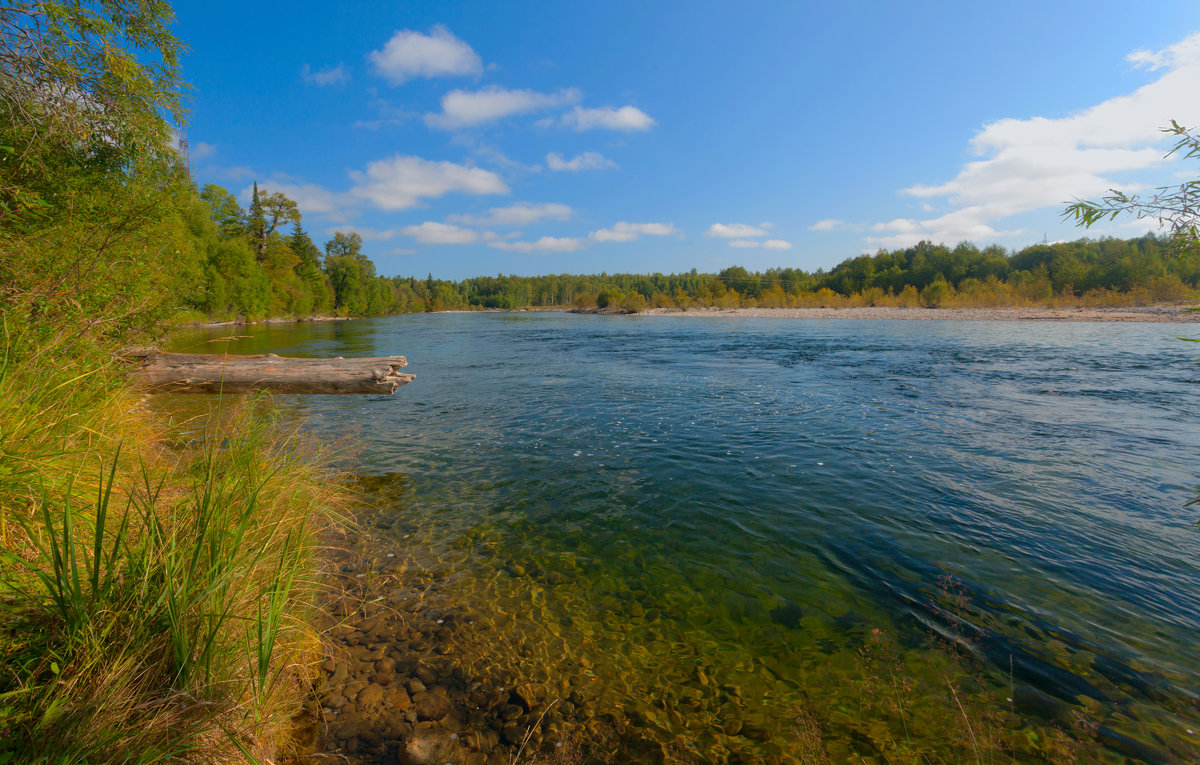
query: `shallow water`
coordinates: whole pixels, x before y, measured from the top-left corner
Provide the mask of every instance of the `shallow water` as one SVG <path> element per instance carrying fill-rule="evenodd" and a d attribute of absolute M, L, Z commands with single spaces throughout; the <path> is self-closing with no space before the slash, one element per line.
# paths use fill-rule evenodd
<path fill-rule="evenodd" d="M 278 402 L 324 440 L 345 442 L 385 508 L 387 536 L 450 582 L 454 596 L 496 629 L 463 641 L 467 663 L 539 684 L 571 710 L 634 728 L 640 738 L 709 760 L 745 757 L 798 760 L 796 710 L 819 722 L 834 759 L 858 753 L 886 758 L 905 721 L 871 700 L 882 677 L 912 676 L 917 686 L 945 690 L 964 670 L 930 645 L 932 636 L 959 646 L 976 676 L 968 684 L 980 709 L 992 705 L 1034 759 L 1051 724 L 1077 728 L 1091 754 L 1107 760 L 1186 761 L 1197 756 L 1200 620 L 1200 509 L 1184 507 L 1200 478 L 1196 346 L 1178 341 L 1183 325 L 1025 322 L 903 322 L 599 317 L 533 313 L 420 315 L 340 323 L 239 327 L 230 351 L 309 355 L 406 355 L 417 380 L 391 396 L 281 396 Z M 953 751 L 937 725 L 927 722 L 907 745 Z M 203 341 L 226 330 L 181 337 L 177 350 L 213 350 Z M 907 713 L 936 715 L 931 699 L 917 698 Z M 871 717 L 889 718 L 889 731 L 870 730 Z M 888 672 L 871 671 L 872 657 L 886 656 Z M 946 730 L 965 727 L 943 706 Z"/>

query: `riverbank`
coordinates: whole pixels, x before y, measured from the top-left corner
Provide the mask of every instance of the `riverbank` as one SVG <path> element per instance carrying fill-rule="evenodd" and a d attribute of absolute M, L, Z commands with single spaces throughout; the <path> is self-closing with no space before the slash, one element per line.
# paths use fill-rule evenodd
<path fill-rule="evenodd" d="M 1200 311 L 1191 311 L 1193 305 L 1163 304 L 1148 306 L 1114 307 L 1077 307 L 1055 308 L 1037 306 L 1021 307 L 967 308 L 850 307 L 844 308 L 753 308 L 688 310 L 653 308 L 637 312 L 637 316 L 708 318 L 834 319 L 877 320 L 992 321 L 1124 322 L 1200 323 Z"/>
<path fill-rule="evenodd" d="M 186 322 L 179 325 L 180 328 L 212 328 L 217 327 L 286 324 L 332 322 L 351 321 L 361 317 L 341 316 L 327 316 L 321 315 L 306 317 L 273 317 L 249 321 L 242 319 L 219 321 L 202 321 Z"/>
<path fill-rule="evenodd" d="M 17 752 L 19 761 L 85 762 L 187 757 L 205 761 L 276 760 L 297 750 L 292 723 L 312 695 L 322 640 L 312 625 L 315 591 L 321 572 L 318 536 L 351 501 L 312 445 L 276 425 L 271 410 L 252 398 L 214 408 L 208 414 L 177 417 L 131 388 L 106 345 L 39 345 L 11 339 L 0 365 L 0 430 L 6 439 L 0 461 L 0 542 L 6 552 L 0 583 L 0 692 L 6 699 L 0 718 L 0 754 Z M 56 376 L 54 359 L 64 353 L 92 371 L 65 385 Z"/>

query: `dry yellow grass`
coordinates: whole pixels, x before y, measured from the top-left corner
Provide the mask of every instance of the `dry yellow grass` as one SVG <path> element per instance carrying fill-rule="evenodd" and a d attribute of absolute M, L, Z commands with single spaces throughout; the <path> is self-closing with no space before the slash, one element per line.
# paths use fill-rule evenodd
<path fill-rule="evenodd" d="M 147 409 L 106 364 L 68 380 L 33 353 L 21 360 L 6 357 L 0 373 L 0 542 L 5 550 L 0 605 L 0 748 L 22 761 L 127 762 L 177 758 L 195 762 L 274 761 L 292 748 L 292 726 L 311 692 L 322 647 L 310 619 L 318 572 L 318 534 L 350 497 L 321 466 L 320 457 L 271 423 L 269 402 L 233 404 L 181 430 Z"/>

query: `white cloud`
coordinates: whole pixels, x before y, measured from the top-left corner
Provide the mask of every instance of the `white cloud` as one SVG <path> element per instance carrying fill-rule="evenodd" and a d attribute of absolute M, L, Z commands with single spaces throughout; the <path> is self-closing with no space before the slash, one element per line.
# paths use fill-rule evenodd
<path fill-rule="evenodd" d="M 872 230 L 878 232 L 889 231 L 893 231 L 901 233 L 912 233 L 920 230 L 921 224 L 915 220 L 898 218 L 891 221 L 882 223 L 877 223 L 872 225 Z"/>
<path fill-rule="evenodd" d="M 708 237 L 733 238 L 760 237 L 767 234 L 766 226 L 761 224 L 757 227 L 748 224 L 736 223 L 730 224 L 714 223 L 704 235 Z"/>
<path fill-rule="evenodd" d="M 305 63 L 301 70 L 301 78 L 305 83 L 320 87 L 343 83 L 349 80 L 349 76 L 344 65 L 340 63 L 336 66 L 313 71 L 309 64 Z"/>
<path fill-rule="evenodd" d="M 428 78 L 457 75 L 479 75 L 482 71 L 482 63 L 480 58 L 470 46 L 455 36 L 443 25 L 435 25 L 428 36 L 408 29 L 397 31 L 381 50 L 371 52 L 368 57 L 374 65 L 377 72 L 396 85 L 417 77 Z"/>
<path fill-rule="evenodd" d="M 922 240 L 944 243 L 953 243 L 961 241 L 990 242 L 1003 237 L 1014 236 L 1024 233 L 1021 229 L 999 230 L 981 221 L 981 210 L 977 207 L 967 207 L 932 219 L 920 220 L 900 218 L 888 222 L 872 224 L 871 231 L 882 232 L 884 236 L 867 236 L 866 241 L 878 246 L 898 248 L 910 246 Z"/>
<path fill-rule="evenodd" d="M 647 130 L 656 124 L 655 120 L 634 106 L 589 108 L 575 106 L 572 111 L 562 116 L 561 124 L 580 131 L 594 129 L 606 129 L 630 132 Z"/>
<path fill-rule="evenodd" d="M 480 239 L 480 234 L 473 230 L 443 223 L 428 221 L 418 225 L 411 225 L 403 228 L 402 233 L 426 244 L 468 244 L 476 242 Z"/>
<path fill-rule="evenodd" d="M 536 252 L 572 252 L 582 249 L 585 245 L 583 240 L 576 238 L 561 238 L 545 236 L 533 242 L 525 241 L 510 242 L 506 241 L 491 241 L 488 246 L 501 250 L 527 253 Z"/>
<path fill-rule="evenodd" d="M 637 240 L 641 235 L 660 236 L 675 234 L 679 231 L 670 223 L 637 223 L 619 222 L 609 228 L 592 232 L 588 237 L 598 242 L 625 242 Z"/>
<path fill-rule="evenodd" d="M 247 166 L 211 166 L 206 169 L 206 174 L 225 179 L 232 182 L 236 182 L 254 177 L 255 171 L 251 168 Z"/>
<path fill-rule="evenodd" d="M 767 249 L 780 250 L 788 250 L 792 248 L 792 244 L 786 240 L 773 239 L 764 241 L 762 246 Z"/>
<path fill-rule="evenodd" d="M 562 155 L 552 152 L 546 155 L 547 166 L 553 171 L 568 171 L 575 172 L 585 170 L 597 170 L 617 167 L 616 163 L 599 153 L 589 151 L 576 156 L 569 160 L 565 160 Z"/>
<path fill-rule="evenodd" d="M 1144 49 L 1135 50 L 1126 56 L 1126 60 L 1138 67 L 1154 70 L 1169 66 L 1186 65 L 1190 62 L 1194 63 L 1200 56 L 1200 34 L 1193 34 L 1181 41 L 1160 51 L 1152 51 Z"/>
<path fill-rule="evenodd" d="M 400 231 L 393 229 L 380 229 L 351 225 L 343 225 L 326 229 L 327 234 L 331 235 L 337 231 L 358 233 L 364 241 L 386 241 L 391 239 L 398 235 Z"/>
<path fill-rule="evenodd" d="M 843 227 L 847 224 L 844 221 L 836 219 L 823 219 L 809 226 L 808 230 L 817 231 L 832 231 Z"/>
<path fill-rule="evenodd" d="M 494 146 L 486 144 L 477 144 L 472 149 L 472 153 L 483 161 L 497 167 L 503 168 L 511 173 L 539 173 L 543 170 L 539 164 L 527 165 L 511 158 Z"/>
<path fill-rule="evenodd" d="M 207 159 L 217 152 L 217 147 L 213 144 L 206 144 L 202 139 L 193 144 L 187 146 L 187 156 L 194 162 L 198 162 L 202 159 Z"/>
<path fill-rule="evenodd" d="M 760 246 L 760 242 L 754 240 L 736 239 L 729 242 L 729 246 L 736 248 L 756 248 Z"/>
<path fill-rule="evenodd" d="M 1146 68 L 1150 70 L 1155 70 L 1160 68 L 1166 64 L 1162 56 L 1162 52 L 1154 52 L 1144 49 L 1140 49 L 1132 52 L 1126 56 L 1126 60 L 1132 63 L 1138 68 Z"/>
<path fill-rule="evenodd" d="M 1165 163 L 1161 128 L 1173 118 L 1186 125 L 1200 124 L 1200 100 L 1179 97 L 1184 93 L 1200 93 L 1200 32 L 1162 51 L 1135 51 L 1127 59 L 1154 69 L 1167 69 L 1158 79 L 1128 94 L 1117 96 L 1066 118 L 1005 119 L 989 124 L 970 141 L 973 151 L 984 158 L 965 164 L 954 179 L 935 185 L 914 185 L 903 192 L 923 200 L 945 199 L 953 209 L 939 216 L 921 220 L 901 219 L 872 227 L 888 235 L 867 240 L 884 246 L 907 246 L 923 239 L 945 242 L 980 241 L 1021 232 L 997 230 L 996 222 L 1011 216 L 1040 209 L 1059 208 L 1071 198 L 1091 198 L 1116 188 L 1130 193 L 1142 188 L 1139 184 L 1118 182 L 1113 174 L 1156 169 Z"/>
<path fill-rule="evenodd" d="M 566 89 L 553 93 L 542 93 L 530 90 L 508 90 L 494 85 L 477 91 L 454 90 L 444 95 L 441 102 L 442 112 L 438 114 L 427 114 L 424 119 L 427 125 L 434 128 L 449 130 L 480 125 L 510 116 L 553 108 L 575 102 L 579 99 L 579 92 L 574 89 Z"/>
<path fill-rule="evenodd" d="M 564 204 L 554 203 L 543 203 L 537 204 L 521 202 L 508 207 L 491 208 L 485 216 L 459 215 L 451 215 L 446 219 L 459 223 L 470 225 L 499 226 L 523 226 L 535 224 L 545 220 L 567 220 L 574 214 L 572 208 Z"/>
<path fill-rule="evenodd" d="M 193 161 L 200 161 L 211 157 L 217 153 L 217 146 L 204 142 L 197 142 L 189 146 L 189 158 Z"/>
<path fill-rule="evenodd" d="M 379 160 L 369 163 L 364 171 L 352 171 L 350 175 L 355 184 L 351 193 L 370 202 L 381 209 L 390 210 L 406 209 L 417 205 L 425 198 L 436 198 L 455 192 L 473 194 L 509 194 L 508 186 L 493 172 L 480 168 L 461 165 L 445 161 L 431 161 L 413 156 L 397 155 L 393 158 Z"/>

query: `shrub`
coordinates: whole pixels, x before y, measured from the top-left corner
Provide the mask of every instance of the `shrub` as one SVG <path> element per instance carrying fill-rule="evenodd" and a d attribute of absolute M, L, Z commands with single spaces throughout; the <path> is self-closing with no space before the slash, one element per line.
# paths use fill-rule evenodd
<path fill-rule="evenodd" d="M 952 289 L 948 283 L 942 278 L 938 278 L 923 289 L 920 294 L 921 302 L 925 307 L 934 308 L 940 307 L 952 294 Z"/>
<path fill-rule="evenodd" d="M 622 300 L 621 308 L 625 311 L 631 313 L 637 313 L 646 309 L 647 305 L 645 298 L 639 292 L 632 292 Z"/>
<path fill-rule="evenodd" d="M 624 295 L 618 290 L 610 288 L 604 290 L 599 293 L 596 300 L 596 304 L 599 309 L 606 309 L 621 305 L 624 299 Z"/>

